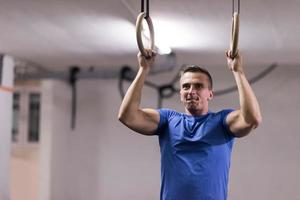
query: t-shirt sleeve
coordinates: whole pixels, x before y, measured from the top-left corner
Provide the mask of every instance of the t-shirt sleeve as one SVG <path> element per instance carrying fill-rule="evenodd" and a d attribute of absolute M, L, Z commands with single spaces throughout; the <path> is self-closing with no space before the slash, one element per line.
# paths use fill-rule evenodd
<path fill-rule="evenodd" d="M 231 132 L 229 127 L 226 121 L 226 119 L 229 113 L 230 113 L 234 111 L 234 109 L 225 109 L 227 110 L 223 110 L 222 113 L 222 120 L 223 126 L 225 130 L 225 131 L 229 136 L 234 137 L 235 137 L 234 133 Z"/>
<path fill-rule="evenodd" d="M 161 135 L 161 133 L 163 133 L 164 128 L 167 126 L 168 122 L 169 115 L 170 111 L 167 109 L 158 109 L 157 111 L 159 112 L 160 118 L 159 122 L 158 127 L 155 133 L 157 135 Z"/>

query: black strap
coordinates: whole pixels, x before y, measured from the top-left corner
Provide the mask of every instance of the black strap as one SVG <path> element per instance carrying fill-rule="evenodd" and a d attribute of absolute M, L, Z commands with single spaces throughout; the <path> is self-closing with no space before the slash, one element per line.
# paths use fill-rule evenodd
<path fill-rule="evenodd" d="M 71 84 L 72 92 L 72 96 L 71 113 L 71 129 L 73 130 L 75 129 L 76 121 L 76 117 L 77 99 L 77 89 L 76 84 L 78 80 L 78 75 L 80 71 L 80 68 L 77 66 L 71 66 L 69 70 L 69 83 Z"/>
<path fill-rule="evenodd" d="M 148 18 L 149 16 L 149 0 L 146 0 L 146 15 L 145 18 Z M 144 12 L 145 10 L 144 9 L 145 5 L 144 4 L 144 0 L 141 0 L 141 12 Z"/>

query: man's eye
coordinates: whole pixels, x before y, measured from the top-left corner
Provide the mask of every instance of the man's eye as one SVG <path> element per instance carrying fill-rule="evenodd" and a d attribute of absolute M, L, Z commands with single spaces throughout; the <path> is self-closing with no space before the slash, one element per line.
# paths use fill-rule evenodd
<path fill-rule="evenodd" d="M 202 84 L 197 84 L 196 83 L 195 88 L 200 89 L 204 88 L 204 85 Z"/>
<path fill-rule="evenodd" d="M 183 85 L 182 88 L 185 89 L 189 89 L 189 85 Z"/>

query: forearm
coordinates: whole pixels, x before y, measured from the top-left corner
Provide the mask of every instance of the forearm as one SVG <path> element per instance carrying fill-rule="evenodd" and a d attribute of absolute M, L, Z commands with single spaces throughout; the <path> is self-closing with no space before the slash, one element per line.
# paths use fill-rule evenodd
<path fill-rule="evenodd" d="M 128 89 L 121 104 L 119 111 L 119 115 L 118 116 L 120 121 L 125 121 L 132 120 L 137 114 L 139 112 L 143 86 L 148 72 L 148 69 L 147 69 L 140 67 L 138 72 L 134 80 Z"/>
<path fill-rule="evenodd" d="M 255 95 L 243 71 L 241 70 L 242 71 L 237 71 L 233 72 L 237 85 L 238 89 L 240 106 L 241 114 L 241 116 L 246 123 L 251 126 L 256 127 L 260 122 L 262 118 L 260 109 L 259 104 Z"/>

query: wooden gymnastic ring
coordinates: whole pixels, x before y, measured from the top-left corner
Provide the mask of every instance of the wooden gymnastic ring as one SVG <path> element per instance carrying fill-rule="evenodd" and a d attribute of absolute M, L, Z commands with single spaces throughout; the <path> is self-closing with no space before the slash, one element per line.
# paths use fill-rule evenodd
<path fill-rule="evenodd" d="M 148 25 L 150 34 L 150 49 L 153 50 L 154 48 L 154 30 L 152 21 L 150 17 L 151 16 L 146 17 L 146 13 L 144 12 L 143 12 L 138 15 L 136 23 L 136 34 L 137 42 L 139 50 L 143 56 L 148 57 L 143 44 L 142 38 L 142 34 L 143 24 L 142 26 L 143 19 L 145 19 Z"/>
<path fill-rule="evenodd" d="M 236 11 L 233 16 L 232 23 L 231 41 L 230 44 L 230 53 L 231 51 L 230 57 L 233 58 L 237 55 L 238 51 L 238 47 L 239 33 L 239 15 Z"/>

